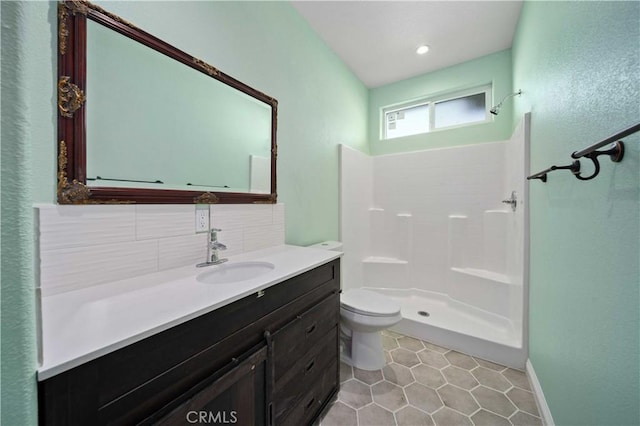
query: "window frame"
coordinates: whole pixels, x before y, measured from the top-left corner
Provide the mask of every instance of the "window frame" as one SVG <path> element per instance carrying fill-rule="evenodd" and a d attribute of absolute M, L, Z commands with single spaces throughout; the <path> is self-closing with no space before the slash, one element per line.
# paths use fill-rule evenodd
<path fill-rule="evenodd" d="M 426 134 L 493 122 L 490 110 L 492 103 L 492 91 L 493 85 L 490 83 L 472 87 L 467 89 L 459 90 L 433 95 L 423 97 L 409 101 L 391 105 L 381 108 L 381 119 L 380 138 L 385 141 L 389 140 L 400 139 L 413 136 Z M 485 119 L 482 121 L 477 121 L 436 128 L 435 125 L 435 105 L 438 103 L 475 95 L 485 93 Z M 424 105 L 428 105 L 429 120 L 429 124 L 427 132 L 416 133 L 409 135 L 401 136 L 390 138 L 387 137 L 387 115 L 415 107 Z"/>

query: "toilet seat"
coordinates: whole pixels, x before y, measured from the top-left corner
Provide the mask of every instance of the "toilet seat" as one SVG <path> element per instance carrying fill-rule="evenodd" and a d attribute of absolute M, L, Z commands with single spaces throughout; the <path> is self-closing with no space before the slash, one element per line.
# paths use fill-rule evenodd
<path fill-rule="evenodd" d="M 390 317 L 400 315 L 400 305 L 392 299 L 374 292 L 362 289 L 352 289 L 342 293 L 341 298 L 341 309 L 357 314 L 375 317 Z"/>

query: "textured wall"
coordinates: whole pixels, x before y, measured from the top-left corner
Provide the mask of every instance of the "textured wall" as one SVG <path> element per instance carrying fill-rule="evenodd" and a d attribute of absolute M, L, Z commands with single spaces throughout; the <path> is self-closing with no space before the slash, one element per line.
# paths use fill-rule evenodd
<path fill-rule="evenodd" d="M 511 102 L 507 102 L 499 115 L 494 117 L 492 122 L 470 126 L 387 140 L 380 140 L 380 125 L 381 109 L 387 106 L 431 95 L 435 95 L 472 87 L 493 83 L 493 105 L 512 91 L 511 68 L 511 50 L 509 49 L 470 61 L 370 90 L 368 116 L 368 132 L 371 153 L 375 155 L 463 145 L 509 139 L 511 135 Z"/>
<path fill-rule="evenodd" d="M 32 64 L 23 49 L 28 42 L 25 24 L 31 12 L 20 2 L 1 2 L 2 28 L 2 72 L 1 181 L 1 207 L 2 211 L 1 244 L 2 248 L 1 267 L 2 271 L 1 290 L 1 353 L 2 363 L 1 410 L 0 423 L 8 425 L 27 425 L 36 423 L 36 386 L 35 377 L 36 357 L 35 312 L 33 277 L 32 215 L 31 202 L 31 157 L 32 137 L 30 116 L 29 93 L 24 84 L 23 78 Z"/>
<path fill-rule="evenodd" d="M 617 165 L 603 158 L 601 174 L 594 180 L 582 183 L 563 170 L 550 174 L 547 184 L 536 181 L 530 183 L 531 235 L 530 327 L 530 357 L 557 425 L 639 425 L 639 281 L 639 151 L 640 133 L 625 139 L 627 150 L 625 159 Z M 531 171 L 535 172 L 554 164 L 569 164 L 571 153 L 638 121 L 640 114 L 640 26 L 640 2 L 525 2 L 513 48 L 514 87 L 521 87 L 525 95 L 516 100 L 515 117 L 531 109 Z M 584 170 L 591 170 L 590 162 L 582 160 Z"/>

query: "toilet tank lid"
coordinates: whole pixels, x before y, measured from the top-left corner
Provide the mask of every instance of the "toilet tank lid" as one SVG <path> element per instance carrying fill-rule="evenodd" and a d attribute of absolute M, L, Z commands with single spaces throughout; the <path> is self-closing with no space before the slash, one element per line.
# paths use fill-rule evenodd
<path fill-rule="evenodd" d="M 388 297 L 370 290 L 358 289 L 351 289 L 342 293 L 340 300 L 343 307 L 352 311 L 375 316 L 390 316 L 398 314 L 401 308 L 399 304 L 394 300 Z"/>
<path fill-rule="evenodd" d="M 325 241 L 320 243 L 314 244 L 308 247 L 327 250 L 336 251 L 341 251 L 343 246 L 342 242 L 338 241 Z"/>

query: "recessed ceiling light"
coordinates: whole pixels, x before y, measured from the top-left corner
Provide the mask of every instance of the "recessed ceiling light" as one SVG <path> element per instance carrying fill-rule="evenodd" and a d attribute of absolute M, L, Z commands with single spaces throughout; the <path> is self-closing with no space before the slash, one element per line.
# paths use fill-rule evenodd
<path fill-rule="evenodd" d="M 429 50 L 429 46 L 427 45 L 421 45 L 416 49 L 416 53 L 420 55 L 422 55 L 428 52 Z"/>

